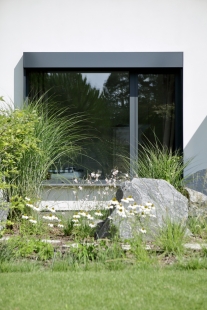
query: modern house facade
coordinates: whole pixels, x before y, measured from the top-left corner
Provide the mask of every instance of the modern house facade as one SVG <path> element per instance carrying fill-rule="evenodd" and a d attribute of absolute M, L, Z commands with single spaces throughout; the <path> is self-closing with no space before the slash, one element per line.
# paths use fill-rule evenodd
<path fill-rule="evenodd" d="M 207 2 L 203 0 L 176 0 L 172 1 L 156 0 L 132 0 L 126 1 L 118 0 L 94 1 L 46 0 L 42 1 L 22 0 L 18 1 L 2 0 L 0 4 L 0 28 L 1 40 L 0 77 L 0 95 L 20 106 L 29 97 L 55 89 L 50 95 L 65 96 L 62 102 L 71 106 L 74 112 L 100 113 L 98 122 L 94 125 L 105 138 L 107 145 L 103 150 L 112 150 L 113 156 L 107 158 L 111 165 L 122 165 L 117 158 L 116 150 L 122 146 L 123 150 L 132 162 L 139 152 L 138 144 L 142 142 L 144 136 L 151 140 L 153 129 L 163 144 L 174 149 L 182 149 L 184 156 L 184 160 L 193 159 L 190 165 L 185 171 L 185 175 L 192 175 L 194 178 L 190 186 L 206 193 L 205 180 L 207 165 L 207 147 L 205 142 L 207 131 L 207 108 L 206 99 L 207 61 L 206 57 L 207 47 L 206 37 L 207 31 Z M 89 171 L 100 167 L 94 162 L 84 159 L 79 168 L 81 174 L 81 166 L 87 166 Z M 86 89 L 80 98 L 81 90 Z M 91 158 L 94 150 L 90 149 Z M 97 158 L 101 160 L 100 155 L 96 154 Z M 102 165 L 105 170 L 109 168 Z M 106 162 L 105 156 L 102 162 Z"/>

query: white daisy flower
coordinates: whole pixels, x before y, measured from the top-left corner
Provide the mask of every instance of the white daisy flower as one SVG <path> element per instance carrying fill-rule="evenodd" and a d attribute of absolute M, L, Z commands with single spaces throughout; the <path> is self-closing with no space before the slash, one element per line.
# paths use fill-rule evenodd
<path fill-rule="evenodd" d="M 30 218 L 26 215 L 22 215 L 22 219 L 27 219 Z"/>
<path fill-rule="evenodd" d="M 63 228 L 65 226 L 61 224 L 56 225 L 60 228 Z"/>
<path fill-rule="evenodd" d="M 144 234 L 146 233 L 146 230 L 143 228 L 142 228 L 138 230 L 140 231 L 140 232 Z"/>
<path fill-rule="evenodd" d="M 113 198 L 110 202 L 111 205 L 119 205 L 119 203 L 116 198 Z"/>
<path fill-rule="evenodd" d="M 35 211 L 40 212 L 40 209 L 38 207 L 34 206 L 32 209 Z"/>
<path fill-rule="evenodd" d="M 80 221 L 77 219 L 72 219 L 73 224 L 74 223 L 78 223 Z"/>
<path fill-rule="evenodd" d="M 103 214 L 99 211 L 98 211 L 94 213 L 96 216 L 103 216 Z"/>
<path fill-rule="evenodd" d="M 36 220 L 30 219 L 29 218 L 29 222 L 34 223 L 32 224 L 36 224 L 38 222 Z"/>
<path fill-rule="evenodd" d="M 127 213 L 129 217 L 132 217 L 136 214 L 131 210 Z"/>
<path fill-rule="evenodd" d="M 86 212 L 82 211 L 81 210 L 78 214 L 84 217 L 88 216 L 87 215 Z"/>
<path fill-rule="evenodd" d="M 153 204 L 149 202 L 148 202 L 144 204 L 148 207 L 151 207 Z"/>
<path fill-rule="evenodd" d="M 115 207 L 112 205 L 106 205 L 105 208 L 106 210 L 113 209 Z"/>
<path fill-rule="evenodd" d="M 138 205 L 136 204 L 131 205 L 131 203 L 128 207 L 129 209 L 136 210 L 138 207 Z"/>
<path fill-rule="evenodd" d="M 126 217 L 126 214 L 124 208 L 117 208 L 117 214 L 122 217 Z"/>
<path fill-rule="evenodd" d="M 77 219 L 81 217 L 80 214 L 75 214 L 74 213 L 73 218 Z"/>
<path fill-rule="evenodd" d="M 54 207 L 50 208 L 48 208 L 50 212 L 55 213 L 56 212 Z"/>
<path fill-rule="evenodd" d="M 128 196 L 127 199 L 129 202 L 135 201 L 134 200 L 132 196 Z"/>
<path fill-rule="evenodd" d="M 129 203 L 128 199 L 127 198 L 124 198 L 120 200 L 125 203 Z"/>
<path fill-rule="evenodd" d="M 96 227 L 95 223 L 91 223 L 88 225 L 92 228 Z"/>
<path fill-rule="evenodd" d="M 118 170 L 114 170 L 112 173 L 113 176 L 116 176 L 117 175 L 119 171 Z"/>
<path fill-rule="evenodd" d="M 50 227 L 54 227 L 54 224 L 50 223 L 48 223 L 49 228 Z"/>
<path fill-rule="evenodd" d="M 30 201 L 30 198 L 26 197 L 25 198 L 26 201 Z"/>
<path fill-rule="evenodd" d="M 26 203 L 28 204 L 25 205 L 33 209 L 34 208 L 33 204 Z"/>

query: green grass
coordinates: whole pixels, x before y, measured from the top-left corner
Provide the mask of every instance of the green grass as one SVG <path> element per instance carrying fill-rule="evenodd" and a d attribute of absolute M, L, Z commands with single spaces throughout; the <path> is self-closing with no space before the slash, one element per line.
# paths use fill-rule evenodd
<path fill-rule="evenodd" d="M 0 299 L 0 309 L 10 310 L 45 309 L 43 310 L 64 309 L 74 309 L 78 310 L 87 309 L 93 310 L 102 309 L 131 309 L 154 310 L 167 309 L 186 310 L 207 309 L 207 301 L 206 288 L 207 274 L 202 271 L 169 270 L 165 269 L 140 269 L 132 268 L 125 270 L 118 271 L 58 272 L 45 272 L 15 273 L 1 274 Z"/>

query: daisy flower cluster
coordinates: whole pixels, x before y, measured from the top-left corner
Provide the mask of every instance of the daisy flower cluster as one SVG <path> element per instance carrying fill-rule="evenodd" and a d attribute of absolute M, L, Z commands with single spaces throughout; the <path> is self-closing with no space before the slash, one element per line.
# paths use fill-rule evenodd
<path fill-rule="evenodd" d="M 147 201 L 144 205 L 140 205 L 135 202 L 132 196 L 129 196 L 125 198 L 122 198 L 120 204 L 115 197 L 110 202 L 110 204 L 105 207 L 106 210 L 113 209 L 115 209 L 118 216 L 122 218 L 132 218 L 137 217 L 140 221 L 140 223 L 142 223 L 141 219 L 143 219 L 151 217 L 156 217 L 155 212 L 155 208 L 153 204 Z M 142 233 L 146 233 L 146 228 L 145 230 L 143 227 L 138 230 Z M 108 218 L 112 220 L 113 219 L 110 215 Z"/>
<path fill-rule="evenodd" d="M 96 219 L 89 213 L 85 211 L 81 211 L 74 214 L 72 220 L 74 228 L 75 227 L 80 227 L 82 225 L 87 225 L 92 228 L 96 227 L 97 224 L 95 222 Z M 104 216 L 103 215 L 100 210 L 96 210 L 98 211 L 95 211 L 94 215 L 100 218 L 100 217 Z"/>
<path fill-rule="evenodd" d="M 47 221 L 49 221 L 48 226 L 50 227 L 54 227 L 54 223 L 57 224 L 56 226 L 60 228 L 61 228 L 65 227 L 60 223 L 61 221 L 58 217 L 53 214 L 56 212 L 54 207 L 45 206 L 45 210 L 52 213 L 48 214 L 50 215 L 46 215 L 42 216 L 43 219 Z M 25 201 L 27 201 L 26 205 L 34 211 L 39 212 L 42 210 L 38 207 L 40 206 L 34 206 L 36 205 L 32 204 L 30 198 L 26 197 L 25 196 Z M 28 217 L 25 213 L 23 216 L 22 214 L 22 219 L 28 219 L 30 223 L 37 224 L 37 220 L 34 220 L 33 217 L 29 216 Z M 52 221 L 53 223 L 49 223 Z"/>
<path fill-rule="evenodd" d="M 27 220 L 33 224 L 37 224 L 37 220 L 35 220 L 32 216 L 28 216 L 24 214 L 23 216 L 22 214 L 22 219 L 23 219 Z"/>

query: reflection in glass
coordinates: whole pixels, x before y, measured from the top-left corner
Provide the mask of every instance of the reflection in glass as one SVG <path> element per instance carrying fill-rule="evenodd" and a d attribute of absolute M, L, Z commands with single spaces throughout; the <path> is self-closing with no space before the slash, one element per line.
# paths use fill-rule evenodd
<path fill-rule="evenodd" d="M 143 143 L 146 142 L 146 139 L 153 143 L 154 141 L 154 133 L 158 138 L 162 145 L 166 146 L 170 149 L 174 150 L 175 136 L 175 78 L 175 74 L 138 74 L 138 121 L 139 139 L 139 143 Z"/>
<path fill-rule="evenodd" d="M 116 167 L 120 170 L 124 171 L 124 164 L 123 157 L 129 157 L 129 74 L 125 72 L 97 73 L 63 72 L 55 72 L 35 71 L 29 73 L 29 98 L 39 98 L 44 95 L 43 101 L 47 108 L 47 112 L 51 114 L 51 111 L 64 109 L 63 115 L 69 117 L 77 113 L 82 116 L 81 124 L 83 132 L 88 138 L 81 142 L 81 145 L 83 150 L 82 155 L 77 158 L 62 158 L 61 162 L 57 163 L 58 169 L 75 168 L 81 172 L 81 168 L 85 172 L 81 175 L 85 176 L 93 171 L 102 170 L 102 178 L 110 173 L 111 169 Z"/>

